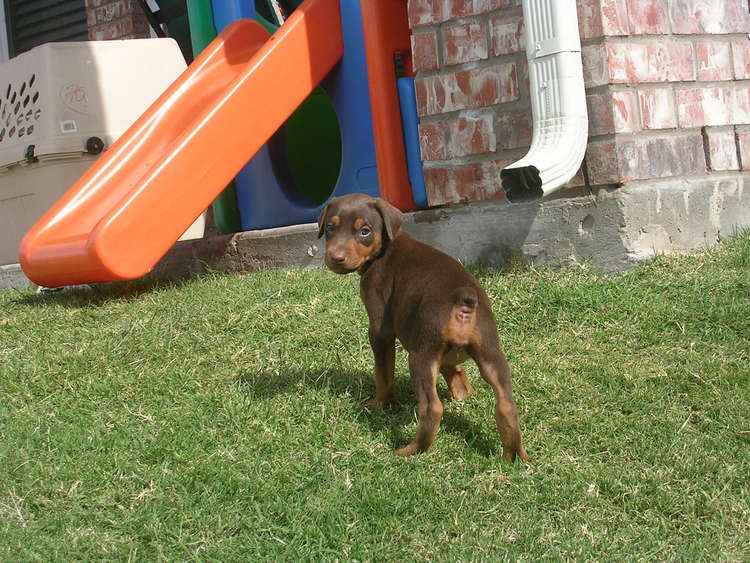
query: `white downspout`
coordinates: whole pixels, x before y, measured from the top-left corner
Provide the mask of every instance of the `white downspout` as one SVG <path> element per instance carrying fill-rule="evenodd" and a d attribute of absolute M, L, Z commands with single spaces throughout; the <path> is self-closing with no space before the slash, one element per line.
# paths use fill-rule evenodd
<path fill-rule="evenodd" d="M 581 56 L 581 49 L 575 0 L 523 0 L 523 14 L 526 37 L 526 47 L 530 78 L 530 92 L 533 120 L 533 132 L 531 146 L 526 156 L 502 170 L 501 179 L 506 195 L 511 202 L 526 201 L 540 198 L 562 187 L 575 175 L 580 166 L 586 149 L 588 134 L 588 122 Z"/>

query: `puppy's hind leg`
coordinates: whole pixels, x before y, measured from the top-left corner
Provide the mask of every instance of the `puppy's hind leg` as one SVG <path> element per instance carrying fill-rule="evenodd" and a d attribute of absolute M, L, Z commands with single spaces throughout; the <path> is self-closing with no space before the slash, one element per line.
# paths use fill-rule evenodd
<path fill-rule="evenodd" d="M 439 364 L 436 355 L 432 355 L 409 353 L 409 364 L 412 382 L 418 403 L 418 427 L 416 437 L 412 442 L 396 451 L 396 455 L 407 456 L 427 451 L 431 445 L 437 433 L 443 413 L 443 407 L 437 392 L 436 386 Z"/>
<path fill-rule="evenodd" d="M 495 409 L 496 426 L 501 438 L 502 446 L 502 456 L 506 461 L 514 462 L 517 456 L 524 461 L 531 460 L 523 447 L 516 407 L 512 394 L 509 365 L 505 356 L 498 346 L 485 345 L 479 353 L 472 353 L 472 356 L 477 364 L 482 377 L 492 388 L 495 395 L 496 404 Z"/>

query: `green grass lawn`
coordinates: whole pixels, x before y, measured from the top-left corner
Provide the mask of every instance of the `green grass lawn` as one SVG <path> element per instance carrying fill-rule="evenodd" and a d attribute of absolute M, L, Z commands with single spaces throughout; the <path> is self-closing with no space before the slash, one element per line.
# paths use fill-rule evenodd
<path fill-rule="evenodd" d="M 396 405 L 369 413 L 361 404 L 373 391 L 366 316 L 358 296 L 358 278 L 318 271 L 279 271 L 208 277 L 174 285 L 108 285 L 86 294 L 38 296 L 32 291 L 0 291 L 0 560 L 381 560 L 697 560 L 748 561 L 750 550 L 750 236 L 743 236 L 691 257 L 659 258 L 621 276 L 605 277 L 583 268 L 553 270 L 518 267 L 476 270 L 493 301 L 504 346 L 514 371 L 514 388 L 530 464 L 502 464 L 493 416 L 493 398 L 472 364 L 468 372 L 477 393 L 464 403 L 446 403 L 442 427 L 429 453 L 402 460 L 391 452 L 411 439 L 417 424 L 403 351 L 398 352 Z"/>

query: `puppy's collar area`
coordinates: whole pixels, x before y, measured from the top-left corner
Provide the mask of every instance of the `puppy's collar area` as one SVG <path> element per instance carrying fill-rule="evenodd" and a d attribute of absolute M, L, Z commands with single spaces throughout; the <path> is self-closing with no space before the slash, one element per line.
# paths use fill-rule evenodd
<path fill-rule="evenodd" d="M 357 271 L 357 273 L 361 276 L 363 276 L 369 269 L 371 265 L 372 261 L 372 260 L 365 262 Z"/>
<path fill-rule="evenodd" d="M 366 261 L 363 265 L 358 268 L 357 272 L 361 277 L 368 271 L 374 262 L 379 259 L 383 255 L 383 251 L 381 250 L 378 255 L 369 260 Z"/>
<path fill-rule="evenodd" d="M 357 272 L 361 277 L 366 273 L 376 260 L 381 259 L 387 251 L 389 247 L 392 242 L 388 237 L 383 237 L 381 247 L 377 255 L 371 259 L 366 261 L 357 271 Z"/>

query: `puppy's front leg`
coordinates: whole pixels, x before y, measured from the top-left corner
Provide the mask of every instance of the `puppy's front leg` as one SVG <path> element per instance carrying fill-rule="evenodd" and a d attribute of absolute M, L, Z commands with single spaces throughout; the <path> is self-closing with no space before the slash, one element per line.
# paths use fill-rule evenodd
<path fill-rule="evenodd" d="M 375 385 L 375 397 L 368 400 L 365 404 L 369 407 L 379 407 L 387 404 L 393 399 L 394 385 L 395 359 L 395 336 L 388 334 L 384 334 L 381 327 L 371 325 L 369 332 L 369 339 L 373 351 L 375 364 L 373 377 Z"/>
<path fill-rule="evenodd" d="M 409 364 L 412 382 L 418 402 L 418 426 L 416 438 L 409 444 L 395 451 L 398 456 L 408 456 L 427 451 L 431 445 L 437 433 L 443 413 L 443 407 L 438 395 L 436 387 L 439 364 L 437 358 L 433 355 L 409 353 Z"/>

